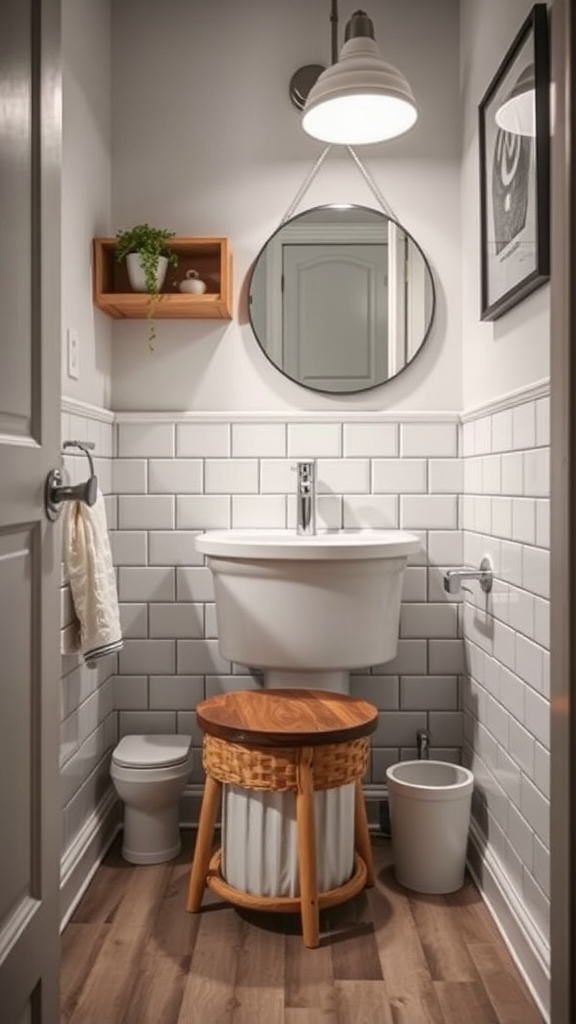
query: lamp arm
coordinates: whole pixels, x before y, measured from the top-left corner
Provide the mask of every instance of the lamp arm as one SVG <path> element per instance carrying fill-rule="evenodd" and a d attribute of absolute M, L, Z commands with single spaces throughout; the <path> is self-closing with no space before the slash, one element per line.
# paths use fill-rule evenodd
<path fill-rule="evenodd" d="M 339 50 L 338 45 L 338 11 L 337 0 L 332 0 L 330 20 L 331 24 L 331 63 L 335 64 L 338 59 Z"/>

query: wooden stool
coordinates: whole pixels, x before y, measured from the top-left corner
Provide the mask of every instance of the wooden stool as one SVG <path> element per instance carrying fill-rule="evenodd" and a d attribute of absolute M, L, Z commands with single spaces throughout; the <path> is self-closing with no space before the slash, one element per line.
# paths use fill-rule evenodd
<path fill-rule="evenodd" d="M 197 706 L 197 721 L 204 732 L 203 757 L 206 780 L 190 877 L 187 911 L 198 912 L 206 885 L 227 901 L 253 911 L 300 912 L 305 947 L 319 946 L 319 910 L 342 903 L 374 883 L 374 868 L 361 780 L 368 764 L 369 736 L 377 727 L 378 711 L 371 703 L 334 692 L 296 689 L 233 691 L 204 701 Z M 296 839 L 300 897 L 252 895 L 229 885 L 221 874 L 221 848 L 211 856 L 214 826 L 224 783 L 256 791 L 296 792 Z M 318 892 L 316 854 L 314 791 L 338 787 L 354 782 L 354 873 L 346 883 L 324 892 Z"/>

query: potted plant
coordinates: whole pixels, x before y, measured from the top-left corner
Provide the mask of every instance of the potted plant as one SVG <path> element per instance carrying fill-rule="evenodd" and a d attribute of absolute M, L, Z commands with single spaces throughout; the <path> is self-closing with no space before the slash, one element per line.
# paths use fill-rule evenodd
<path fill-rule="evenodd" d="M 120 262 L 125 259 L 129 279 L 133 290 L 148 293 L 147 316 L 149 328 L 149 346 L 153 349 L 156 335 L 155 326 L 155 312 L 168 266 L 175 269 L 179 258 L 168 246 L 169 239 L 175 236 L 175 232 L 164 229 L 155 228 L 144 222 L 126 230 L 118 231 L 116 235 L 116 260 Z"/>

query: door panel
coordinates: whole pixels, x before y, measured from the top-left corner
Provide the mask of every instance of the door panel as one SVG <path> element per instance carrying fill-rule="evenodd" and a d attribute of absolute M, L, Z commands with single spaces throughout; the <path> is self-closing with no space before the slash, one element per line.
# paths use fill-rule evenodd
<path fill-rule="evenodd" d="M 0 534 L 0 593 L 11 595 L 0 618 L 0 649 L 3 653 L 4 684 L 0 689 L 0 717 L 3 741 L 0 756 L 0 804 L 4 821 L 10 821 L 10 842 L 3 843 L 0 849 L 0 927 L 6 927 L 10 917 L 19 918 L 27 909 L 34 890 L 32 879 L 32 848 L 30 796 L 37 785 L 33 777 L 32 759 L 31 710 L 37 698 L 38 680 L 34 678 L 31 655 L 33 634 L 30 577 L 33 561 L 31 532 L 18 530 Z"/>
<path fill-rule="evenodd" d="M 387 247 L 382 245 L 335 246 L 328 244 L 283 245 L 284 294 L 291 297 L 283 306 L 283 367 L 289 375 L 303 384 L 332 391 L 362 389 L 374 385 L 387 376 Z"/>
<path fill-rule="evenodd" d="M 16 5 L 10 0 L 8 17 L 3 16 L 0 37 L 0 66 L 2 70 L 2 86 L 0 166 L 0 190 L 3 228 L 8 227 L 8 236 L 0 240 L 0 306 L 3 323 L 2 331 L 6 338 L 29 337 L 31 332 L 31 309 L 30 300 L 32 215 L 30 192 L 32 180 L 33 139 L 32 65 L 34 58 L 30 42 L 33 31 L 33 10 L 28 1 Z M 26 345 L 11 345 L 3 354 L 0 381 L 0 408 L 3 414 L 2 431 L 22 433 L 30 417 L 30 396 L 26 396 L 26 383 L 30 378 L 30 348 Z"/>
<path fill-rule="evenodd" d="M 0 360 L 0 594 L 2 613 L 0 620 L 0 1016 L 2 1024 L 58 1024 L 60 808 L 59 789 L 59 603 L 60 531 L 45 518 L 43 503 L 44 481 L 50 469 L 59 464 L 60 350 L 60 121 L 59 0 L 3 0 L 0 46 Z"/>

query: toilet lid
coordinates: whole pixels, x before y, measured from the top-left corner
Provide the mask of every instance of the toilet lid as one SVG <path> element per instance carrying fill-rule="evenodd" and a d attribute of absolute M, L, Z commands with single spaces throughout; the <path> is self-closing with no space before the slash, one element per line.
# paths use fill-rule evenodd
<path fill-rule="evenodd" d="M 122 738 L 113 752 L 113 760 L 118 765 L 129 767 L 146 768 L 154 768 L 179 764 L 188 759 L 191 741 L 191 737 L 183 735 L 130 735 Z"/>

